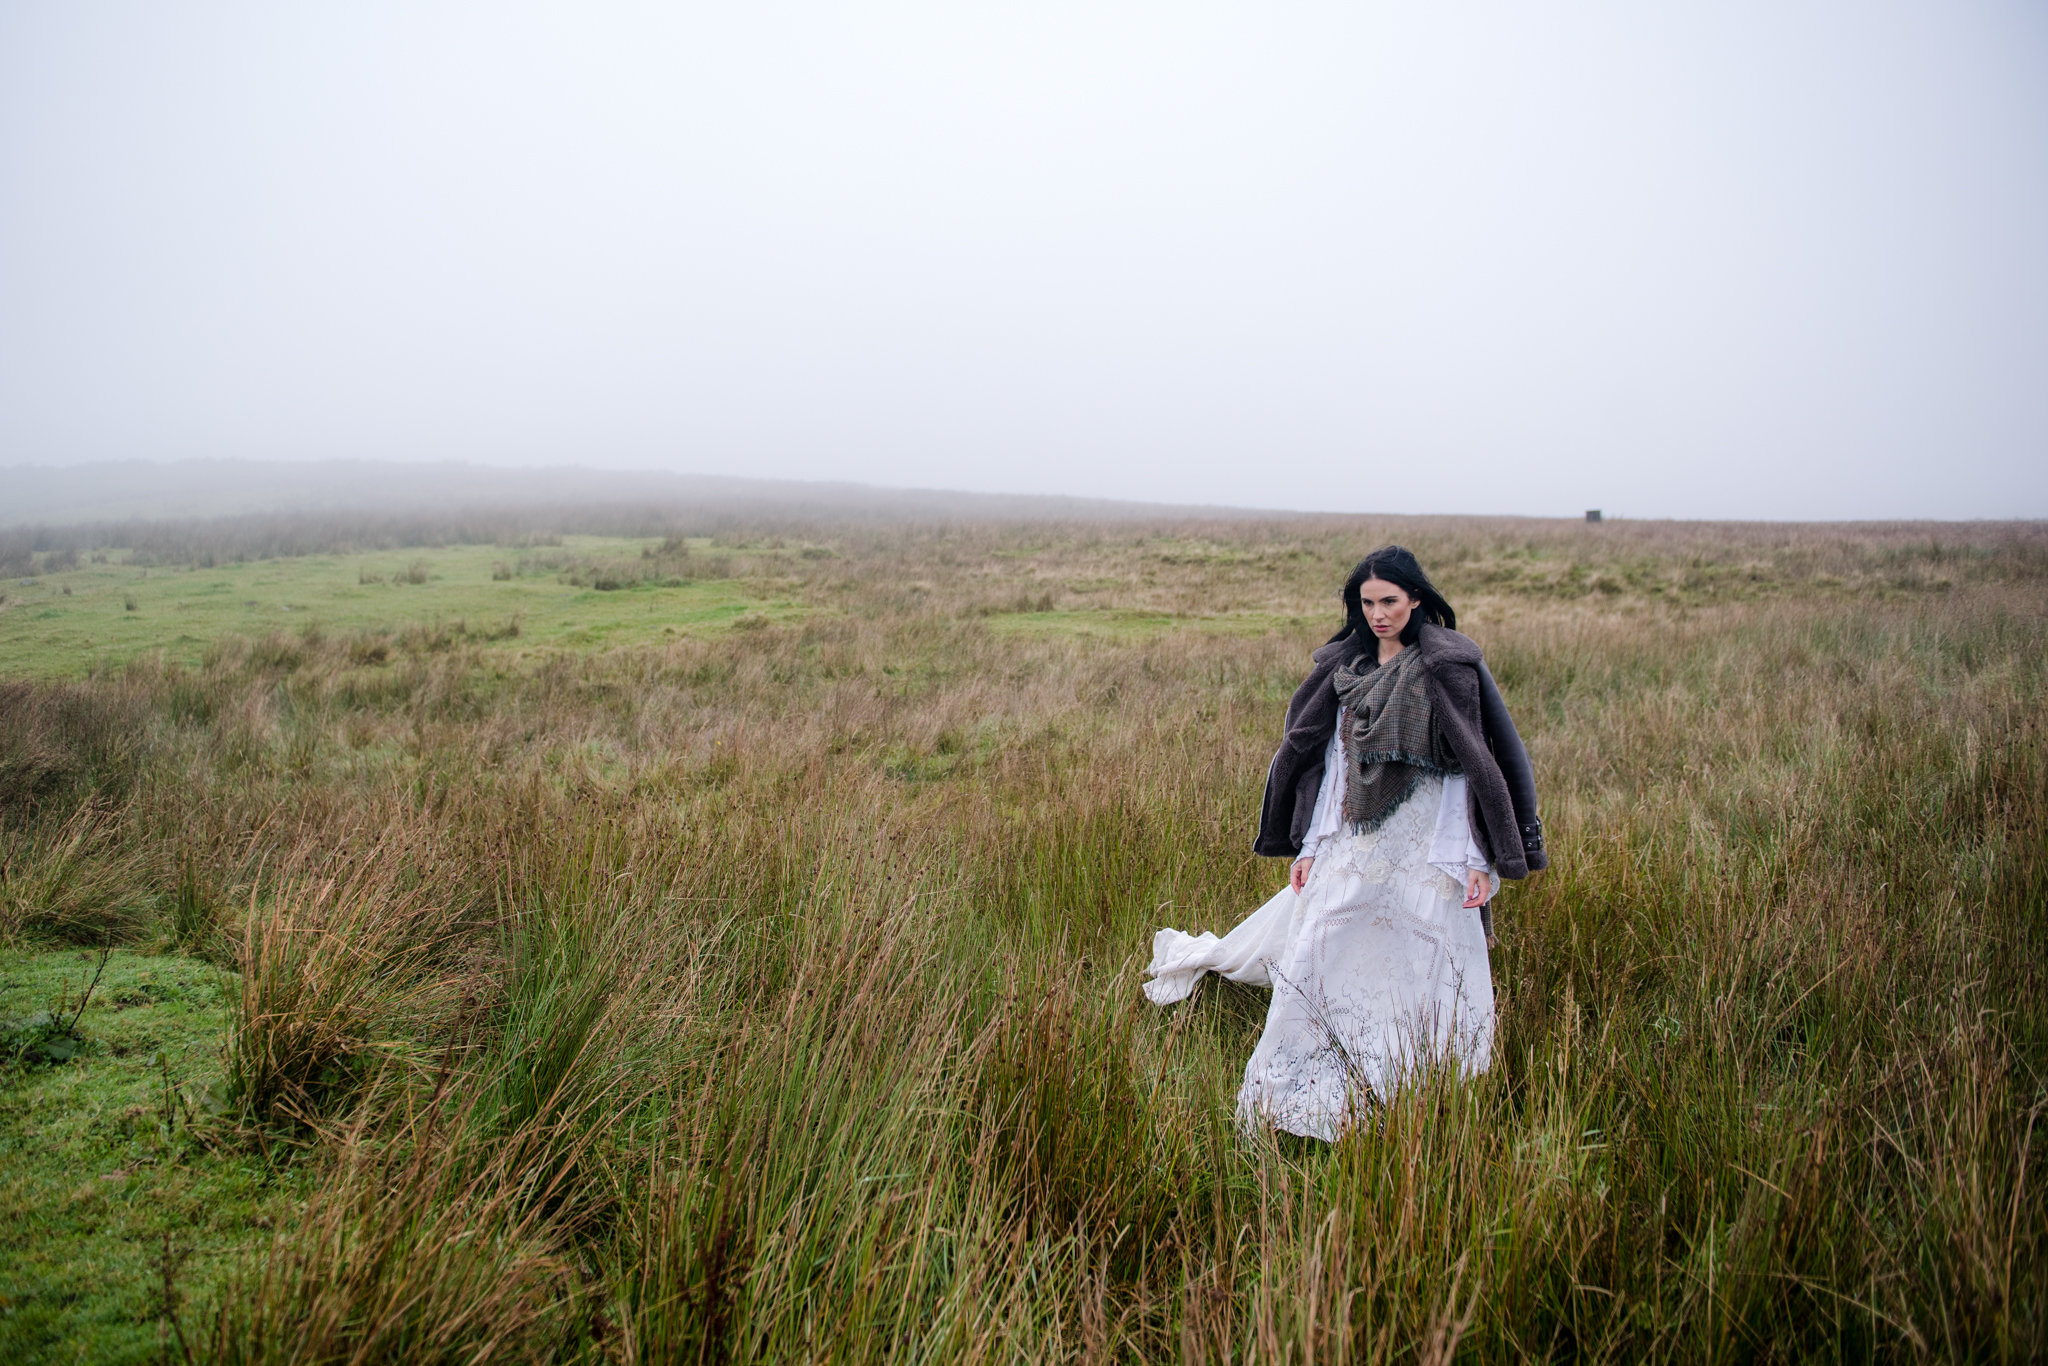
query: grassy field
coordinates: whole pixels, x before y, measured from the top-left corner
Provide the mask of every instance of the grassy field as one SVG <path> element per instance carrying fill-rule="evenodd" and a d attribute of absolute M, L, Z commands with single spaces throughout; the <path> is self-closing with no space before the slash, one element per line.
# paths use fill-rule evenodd
<path fill-rule="evenodd" d="M 63 1066 L 17 1067 L 0 1107 L 0 1223 L 6 1227 L 4 1290 L 0 1290 L 0 1336 L 13 1360 L 44 1355 L 54 1360 L 155 1360 L 159 1356 L 158 1321 L 167 1308 L 165 1285 L 218 1283 L 244 1258 L 261 1254 L 270 1232 L 305 1199 L 311 1168 L 268 1161 L 259 1153 L 187 1152 L 188 1107 L 220 1078 L 220 1049 L 230 1018 L 233 978 L 188 956 L 116 950 L 81 1013 L 74 1007 L 96 972 L 98 953 L 26 952 L 0 949 L 0 1019 L 20 1022 L 70 1002 L 90 1051 Z"/>
<path fill-rule="evenodd" d="M 2048 1334 L 2048 1201 L 2041 1195 L 2048 1005 L 2039 967 L 2048 894 L 2048 531 L 2035 526 L 1834 528 L 1306 519 L 1281 522 L 682 529 L 685 536 L 350 550 L 237 563 L 202 546 L 144 565 L 111 545 L 36 552 L 0 590 L 0 1006 L 13 1059 L 0 1077 L 0 1357 L 52 1361 L 1013 1361 L 2032 1360 Z M 1536 759 L 1554 866 L 1501 898 L 1496 1058 L 1482 1078 L 1433 1077 L 1335 1147 L 1236 1132 L 1230 1102 L 1263 1017 L 1264 993 L 1217 983 L 1163 1012 L 1137 992 L 1154 927 L 1223 928 L 1272 893 L 1285 869 L 1247 853 L 1258 793 L 1287 696 L 1336 619 L 1334 589 L 1360 552 L 1393 538 L 1417 550 L 1486 651 Z"/>
<path fill-rule="evenodd" d="M 359 653 L 397 648 L 405 636 L 444 649 L 457 642 L 496 646 L 515 657 L 528 651 L 660 644 L 665 637 L 761 624 L 787 616 L 792 608 L 775 579 L 755 575 L 745 585 L 730 576 L 730 561 L 700 539 L 696 557 L 670 555 L 650 574 L 663 541 L 580 536 L 524 550 L 475 545 L 282 558 L 201 566 L 79 562 L 0 586 L 0 655 L 10 676 L 62 676 L 113 668 L 158 650 L 170 661 L 196 667 L 224 637 L 333 631 L 356 641 Z M 619 566 L 611 578 L 589 568 L 597 563 Z"/>

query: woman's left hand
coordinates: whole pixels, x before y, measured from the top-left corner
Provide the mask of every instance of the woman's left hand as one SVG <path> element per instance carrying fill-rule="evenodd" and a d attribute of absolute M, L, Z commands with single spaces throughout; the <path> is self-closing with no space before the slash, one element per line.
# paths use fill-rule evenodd
<path fill-rule="evenodd" d="M 1480 906 L 1490 899 L 1490 879 L 1488 873 L 1474 869 L 1467 872 L 1467 897 L 1463 904 L 1466 909 Z"/>

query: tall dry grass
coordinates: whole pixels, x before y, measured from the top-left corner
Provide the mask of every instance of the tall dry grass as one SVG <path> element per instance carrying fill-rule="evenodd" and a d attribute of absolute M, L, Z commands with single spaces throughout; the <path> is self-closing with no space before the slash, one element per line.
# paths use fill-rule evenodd
<path fill-rule="evenodd" d="M 2048 1024 L 2038 966 L 2048 882 L 2048 762 L 2042 652 L 2048 538 L 2034 530 L 1401 527 L 1485 645 L 1537 760 L 1555 866 L 1502 899 L 1497 1055 L 1483 1078 L 1430 1077 L 1334 1148 L 1234 1131 L 1230 1100 L 1263 1017 L 1263 994 L 1221 983 L 1162 1013 L 1136 991 L 1153 927 L 1224 927 L 1269 894 L 1283 870 L 1245 851 L 1278 719 L 1350 560 L 1389 527 L 1320 524 L 810 532 L 829 558 L 736 540 L 738 567 L 813 605 L 804 622 L 638 653 L 524 658 L 459 647 L 376 662 L 318 635 L 223 649 L 199 672 L 145 664 L 61 694 L 134 707 L 133 745 L 108 747 L 93 710 L 10 692 L 13 744 L 71 775 L 17 793 L 3 887 L 16 936 L 76 934 L 56 885 L 128 885 L 131 904 L 216 908 L 238 949 L 242 999 L 229 1057 L 237 1124 L 312 1147 L 326 1173 L 316 1197 L 217 1301 L 210 1350 L 232 1361 L 1192 1360 L 1257 1361 L 2028 1359 L 2048 1335 L 2048 1204 L 2039 1193 Z M 1097 636 L 1009 612 L 1111 608 Z M 1185 614 L 1163 632 L 1115 612 Z"/>

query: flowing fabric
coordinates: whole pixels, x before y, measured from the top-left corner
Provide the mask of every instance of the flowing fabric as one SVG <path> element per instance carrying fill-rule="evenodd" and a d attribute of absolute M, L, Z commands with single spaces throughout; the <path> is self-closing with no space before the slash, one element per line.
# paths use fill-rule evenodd
<path fill-rule="evenodd" d="M 1465 886 L 1430 860 L 1446 779 L 1428 774 L 1377 831 L 1340 834 L 1324 842 L 1301 894 L 1285 888 L 1222 938 L 1161 929 L 1156 936 L 1146 995 L 1161 1006 L 1187 997 L 1205 971 L 1274 990 L 1263 1035 L 1249 1061 L 1238 1099 L 1239 1120 L 1330 1141 L 1421 1066 L 1450 1061 L 1471 1074 L 1487 1070 L 1496 1012 L 1479 909 L 1464 907 Z"/>

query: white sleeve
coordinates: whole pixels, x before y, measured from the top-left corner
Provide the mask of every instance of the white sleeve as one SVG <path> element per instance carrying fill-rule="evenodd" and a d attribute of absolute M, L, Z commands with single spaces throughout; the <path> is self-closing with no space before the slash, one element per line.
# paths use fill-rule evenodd
<path fill-rule="evenodd" d="M 1336 727 L 1326 748 L 1323 778 L 1309 828 L 1297 859 L 1316 857 L 1323 843 L 1339 832 L 1342 822 L 1346 782 L 1341 739 L 1346 713 L 1340 708 Z"/>
<path fill-rule="evenodd" d="M 1470 869 L 1492 873 L 1490 865 L 1477 845 L 1470 827 L 1467 803 L 1467 780 L 1461 775 L 1452 775 L 1445 778 L 1428 860 L 1430 864 L 1461 882 Z"/>

